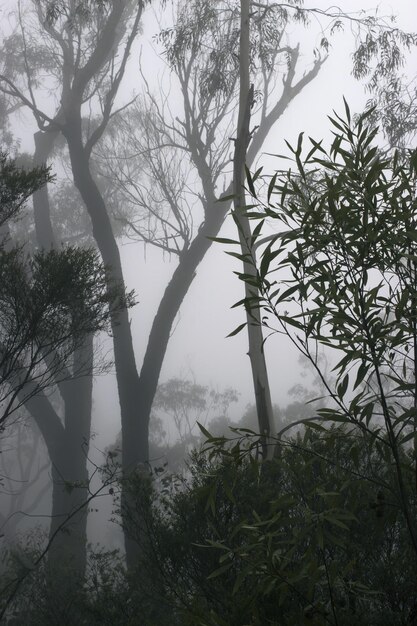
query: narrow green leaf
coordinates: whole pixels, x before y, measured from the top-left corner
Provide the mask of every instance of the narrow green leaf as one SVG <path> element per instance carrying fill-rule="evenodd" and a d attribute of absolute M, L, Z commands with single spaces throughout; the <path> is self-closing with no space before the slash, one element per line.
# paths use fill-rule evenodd
<path fill-rule="evenodd" d="M 227 238 L 217 237 L 207 237 L 207 239 L 217 243 L 235 245 L 240 245 L 240 243 L 238 241 Z"/>
<path fill-rule="evenodd" d="M 242 331 L 243 329 L 247 324 L 246 322 L 240 325 L 230 333 L 225 337 L 228 338 L 236 335 Z"/>
<path fill-rule="evenodd" d="M 268 205 L 270 202 L 271 196 L 273 192 L 275 185 L 277 177 L 277 173 L 275 173 L 271 179 L 269 184 L 268 187 L 267 197 Z"/>
<path fill-rule="evenodd" d="M 248 167 L 245 164 L 245 170 L 247 183 L 251 194 L 252 196 L 256 197 L 256 193 L 255 188 L 253 182 L 254 179 L 252 178 L 251 173 Z"/>

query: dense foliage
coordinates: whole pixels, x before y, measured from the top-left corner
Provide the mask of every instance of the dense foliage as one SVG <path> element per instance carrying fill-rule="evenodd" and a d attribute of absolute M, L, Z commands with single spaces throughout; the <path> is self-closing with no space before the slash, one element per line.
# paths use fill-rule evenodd
<path fill-rule="evenodd" d="M 371 443 L 360 431 L 343 427 L 316 430 L 310 428 L 290 439 L 279 443 L 274 460 L 265 464 L 255 460 L 257 438 L 238 430 L 231 438 L 209 438 L 203 451 L 192 456 L 187 478 L 160 477 L 153 484 L 138 476 L 129 483 L 136 505 L 130 512 L 129 532 L 148 539 L 133 578 L 128 578 L 116 553 L 90 553 L 88 580 L 71 599 L 50 598 L 39 570 L 28 579 L 16 605 L 17 624 L 30 617 L 31 624 L 99 624 L 234 626 L 276 624 L 339 624 L 388 625 L 414 623 L 416 607 L 414 589 L 416 567 L 403 514 L 396 498 L 396 474 L 385 448 Z M 412 454 L 404 453 L 401 460 L 405 468 L 412 466 Z"/>
<path fill-rule="evenodd" d="M 68 377 L 67 366 L 74 352 L 89 334 L 108 329 L 111 312 L 117 310 L 126 303 L 132 304 L 132 295 L 127 296 L 115 281 L 108 290 L 106 271 L 95 250 L 68 246 L 59 250 L 37 251 L 31 256 L 22 245 L 18 246 L 14 243 L 9 221 L 17 218 L 28 197 L 43 186 L 51 177 L 47 168 L 21 169 L 5 154 L 0 154 L 0 272 L 0 429 L 4 427 L 8 417 L 32 397 L 52 385 Z M 82 363 L 76 374 L 80 376 L 88 373 Z"/>

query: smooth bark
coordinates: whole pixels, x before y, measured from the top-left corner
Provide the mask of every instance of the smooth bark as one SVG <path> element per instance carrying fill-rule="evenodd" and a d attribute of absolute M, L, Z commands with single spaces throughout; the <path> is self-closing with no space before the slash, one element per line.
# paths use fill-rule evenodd
<path fill-rule="evenodd" d="M 33 194 L 33 203 L 35 227 L 38 245 L 41 249 L 48 250 L 57 246 L 51 220 L 48 185 L 44 185 Z M 33 161 L 34 167 L 47 165 L 54 147 L 55 141 L 59 133 L 51 130 L 47 132 L 38 130 L 34 135 L 35 147 Z"/>
<path fill-rule="evenodd" d="M 66 398 L 65 407 L 65 422 L 63 423 L 45 393 L 38 390 L 36 383 L 28 379 L 21 391 L 24 397 L 25 404 L 44 440 L 51 463 L 52 483 L 52 509 L 49 536 L 54 538 L 48 557 L 48 581 L 52 586 L 65 584 L 68 589 L 79 584 L 85 575 L 87 542 L 86 526 L 87 518 L 86 504 L 88 495 L 88 479 L 87 458 L 91 424 L 92 383 L 91 370 L 93 366 L 93 337 L 89 336 L 74 355 L 74 371 L 91 373 L 83 376 L 79 375 L 62 383 Z M 62 524 L 75 509 L 80 509 L 79 513 L 73 516 L 69 524 Z M 56 529 L 61 526 L 61 531 L 55 535 Z M 66 568 L 62 568 L 65 561 Z"/>
<path fill-rule="evenodd" d="M 231 206 L 231 201 L 222 198 L 229 198 L 233 192 L 233 182 L 231 182 L 221 196 L 217 197 L 207 164 L 197 150 L 191 146 L 191 155 L 202 180 L 205 195 L 204 202 L 205 218 L 190 246 L 180 254 L 178 264 L 164 293 L 153 322 L 145 353 L 140 375 L 139 384 L 140 393 L 138 411 L 141 422 L 149 423 L 151 409 L 174 321 L 196 274 L 198 266 L 212 245 L 212 239 L 218 235 Z M 310 71 L 294 84 L 296 66 L 298 59 L 298 47 L 293 52 L 291 64 L 283 81 L 283 92 L 278 101 L 262 119 L 260 125 L 251 137 L 246 157 L 248 168 L 253 164 L 265 140 L 275 123 L 283 114 L 293 99 L 317 76 L 324 61 L 319 59 Z M 266 398 L 266 413 L 270 412 Z M 255 343 L 259 345 L 258 338 Z M 262 399 L 263 392 L 259 395 Z M 261 414 L 266 414 L 262 409 Z"/>
<path fill-rule="evenodd" d="M 233 182 L 234 196 L 234 216 L 237 226 L 243 259 L 243 271 L 245 275 L 254 275 L 253 265 L 250 258 L 251 252 L 249 245 L 252 235 L 249 220 L 245 212 L 246 208 L 245 187 L 245 168 L 248 147 L 250 140 L 250 130 L 251 108 L 253 104 L 253 86 L 250 86 L 250 74 L 249 70 L 250 56 L 250 13 L 250 0 L 241 0 L 240 58 L 239 63 L 239 105 L 237 131 L 234 156 L 234 178 Z M 263 346 L 264 342 L 259 307 L 251 304 L 251 298 L 259 298 L 259 289 L 245 281 L 246 314 L 249 350 L 248 354 L 250 359 L 259 429 L 261 434 L 262 450 L 262 455 L 264 459 L 272 458 L 273 450 L 270 439 L 274 424 L 273 410 L 270 389 L 268 374 Z"/>
<path fill-rule="evenodd" d="M 85 338 L 84 345 L 74 352 L 72 367 L 66 371 L 66 380 L 58 384 L 63 403 L 63 419 L 56 413 L 46 396 L 42 396 L 42 411 L 38 408 L 39 402 L 28 402 L 27 407 L 43 436 L 52 465 L 52 505 L 49 538 L 54 537 L 48 556 L 49 584 L 62 586 L 64 578 L 70 586 L 84 579 L 87 555 L 87 510 L 83 505 L 88 499 L 88 476 L 87 459 L 89 442 L 91 433 L 93 369 L 93 335 Z M 45 185 L 33 195 L 33 204 L 37 242 L 39 247 L 48 250 L 56 248 L 57 242 L 52 226 L 48 185 Z M 47 130 L 35 132 L 34 166 L 47 165 L 59 133 L 52 125 Z M 63 531 L 56 534 L 57 529 L 76 507 L 80 509 L 80 513 L 71 518 L 70 527 L 64 526 Z M 62 109 L 56 116 L 56 123 L 62 119 Z M 68 565 L 68 570 L 64 572 L 62 567 L 63 559 Z M 45 423 L 44 413 L 47 409 L 49 418 Z"/>
<path fill-rule="evenodd" d="M 77 584 L 84 578 L 87 559 L 87 505 L 89 477 L 87 463 L 89 443 L 91 434 L 92 393 L 93 380 L 91 374 L 93 367 L 93 337 L 91 334 L 74 355 L 74 370 L 79 363 L 83 370 L 91 373 L 87 375 L 66 380 L 62 385 L 65 389 L 65 426 L 60 442 L 51 453 L 53 486 L 50 537 L 54 537 L 59 526 L 77 509 L 79 510 L 56 536 L 51 545 L 48 557 L 48 564 L 52 579 L 62 586 L 62 577 Z M 63 571 L 62 563 L 66 563 L 67 571 Z"/>
<path fill-rule="evenodd" d="M 140 403 L 140 389 L 128 312 L 126 307 L 118 307 L 117 311 L 113 309 L 111 315 L 111 323 L 117 384 L 121 416 L 122 434 L 122 465 L 124 478 L 128 478 L 129 474 L 137 470 L 145 470 L 149 459 L 148 436 L 148 420 L 141 419 L 139 411 Z M 114 284 L 125 289 L 124 279 L 119 250 L 114 234 L 105 202 L 91 173 L 89 157 L 82 143 L 81 116 L 74 112 L 65 126 L 64 132 L 68 145 L 74 181 L 91 218 L 93 233 L 107 271 L 108 286 L 111 291 Z M 140 548 L 125 531 L 126 564 L 131 571 L 135 568 Z M 122 511 L 130 509 L 131 496 L 128 489 L 122 488 Z"/>

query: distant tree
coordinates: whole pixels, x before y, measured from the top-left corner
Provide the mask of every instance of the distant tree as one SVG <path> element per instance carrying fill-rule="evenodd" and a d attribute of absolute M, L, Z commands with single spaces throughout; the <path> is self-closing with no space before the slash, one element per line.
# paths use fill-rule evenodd
<path fill-rule="evenodd" d="M 410 79 L 394 71 L 372 91 L 372 95 L 367 104 L 368 108 L 375 107 L 371 117 L 375 125 L 380 124 L 383 130 L 389 149 L 396 148 L 404 153 L 409 147 L 414 145 L 417 132 L 417 76 Z"/>
<path fill-rule="evenodd" d="M 215 423 L 220 428 L 227 430 L 229 409 L 232 404 L 238 400 L 238 393 L 233 389 L 229 388 L 222 390 L 218 390 L 206 385 L 202 385 L 193 380 L 182 378 L 172 378 L 158 385 L 150 421 L 150 464 L 153 468 L 157 468 L 157 473 L 163 471 L 170 474 L 183 471 L 189 454 L 194 448 L 198 448 L 202 442 L 201 432 L 198 427 L 198 423 L 210 427 Z M 121 440 L 120 434 L 114 444 L 109 448 L 110 452 L 120 456 Z"/>
<path fill-rule="evenodd" d="M 2 497 L 2 505 L 0 511 L 0 534 L 2 541 L 2 545 L 12 545 L 16 540 L 19 531 L 23 529 L 28 516 L 43 510 L 45 500 L 48 496 L 50 491 L 50 483 L 48 473 L 50 462 L 44 446 L 43 447 L 41 434 L 32 421 L 21 416 L 21 418 L 13 421 L 2 435 L 0 459 L 0 489 Z"/>
<path fill-rule="evenodd" d="M 56 484 L 53 496 L 61 503 L 52 511 L 56 514 L 51 523 L 51 537 L 70 512 L 79 507 L 80 532 L 85 534 L 86 511 L 81 508 L 87 498 L 88 474 L 86 469 L 76 485 L 67 480 L 67 465 L 77 465 L 76 453 L 85 461 L 80 466 L 86 468 L 86 454 L 81 441 L 75 447 L 70 445 L 71 430 L 76 424 L 64 425 L 55 412 L 46 392 L 57 385 L 62 393 L 71 393 L 71 386 L 77 378 L 91 378 L 94 363 L 85 353 L 85 339 L 97 332 L 109 330 L 112 311 L 125 307 L 130 300 L 118 283 L 114 282 L 110 291 L 106 271 L 95 250 L 64 247 L 60 250 L 40 251 L 31 256 L 21 247 L 15 247 L 9 233 L 10 219 L 17 218 L 25 200 L 50 178 L 49 171 L 43 167 L 28 171 L 20 169 L 3 154 L 0 160 L 0 220 L 3 237 L 0 247 L 0 429 L 3 433 L 13 419 L 18 419 L 23 406 L 29 411 L 46 443 Z M 78 541 L 76 532 L 64 540 L 79 573 L 85 568 L 85 541 Z M 62 533 L 54 543 L 52 555 L 62 541 Z M 78 519 L 72 519 L 73 526 Z"/>
<path fill-rule="evenodd" d="M 0 428 L 5 429 L 11 416 L 21 406 L 50 386 L 54 379 L 66 380 L 68 362 L 90 332 L 106 328 L 108 324 L 108 314 L 106 308 L 109 301 L 104 291 L 104 271 L 98 262 L 96 252 L 68 247 L 60 252 L 40 253 L 31 258 L 20 248 L 14 247 L 9 232 L 10 219 L 16 219 L 24 203 L 33 192 L 50 180 L 49 172 L 44 167 L 28 171 L 19 169 L 4 153 L 0 157 L 0 225 L 3 235 L 0 251 L 0 394 Z M 79 376 L 84 373 L 80 367 Z M 114 294 L 119 293 L 114 286 Z"/>

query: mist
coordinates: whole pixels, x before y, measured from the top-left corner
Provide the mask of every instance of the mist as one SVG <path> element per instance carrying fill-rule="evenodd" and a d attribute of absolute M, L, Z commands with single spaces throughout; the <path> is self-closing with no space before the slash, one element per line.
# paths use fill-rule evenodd
<path fill-rule="evenodd" d="M 265 624 L 414 624 L 417 612 L 414 581 L 417 550 L 415 473 L 416 469 L 415 172 L 417 39 L 414 2 L 344 2 L 338 7 L 300 2 L 176 0 L 169 2 L 26 0 L 2 3 L 0 69 L 0 553 L 0 624 L 260 625 Z"/>

